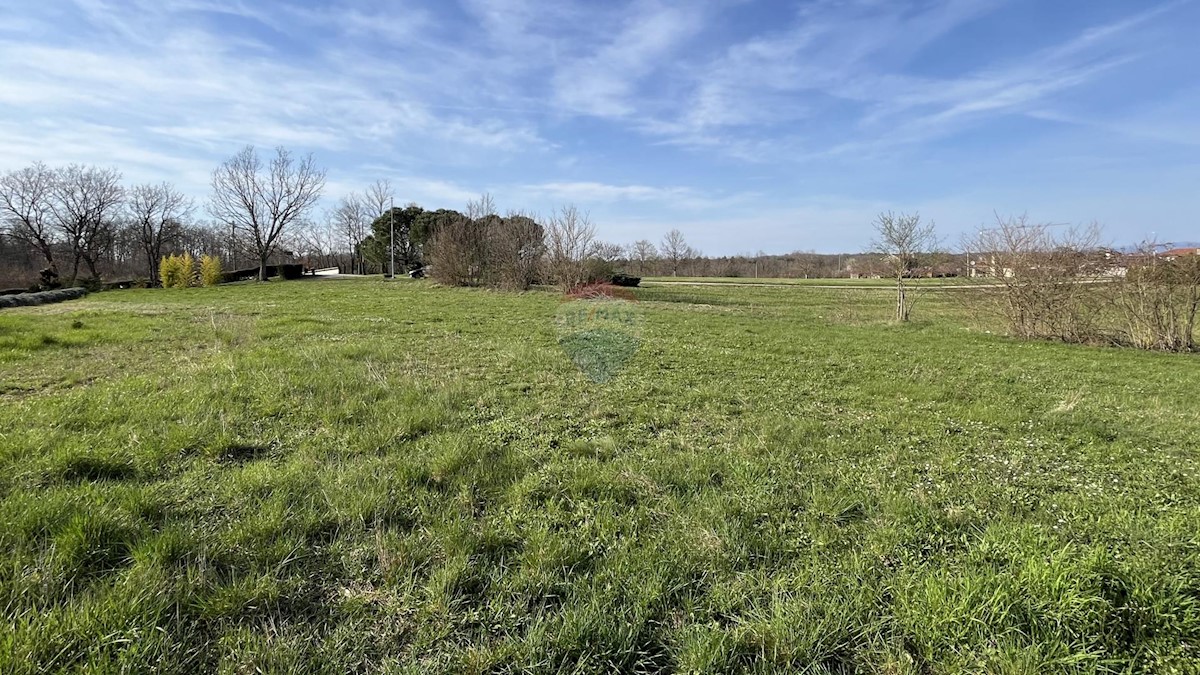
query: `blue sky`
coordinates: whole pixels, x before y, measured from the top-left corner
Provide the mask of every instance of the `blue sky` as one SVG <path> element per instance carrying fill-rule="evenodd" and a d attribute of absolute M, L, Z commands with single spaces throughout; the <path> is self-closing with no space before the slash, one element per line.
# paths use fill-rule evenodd
<path fill-rule="evenodd" d="M 267 1 L 245 0 L 0 0 L 0 170 L 39 161 L 114 164 L 132 181 L 168 180 L 203 198 L 212 167 L 247 143 L 314 153 L 329 170 L 329 200 L 383 177 L 394 183 L 399 201 L 455 209 L 485 190 L 502 206 L 545 212 L 567 202 L 589 211 L 602 238 L 623 243 L 679 229 L 705 253 L 859 250 L 871 240 L 870 220 L 882 209 L 918 211 L 935 222 L 950 244 L 1000 214 L 1028 213 L 1034 220 L 1070 223 L 1098 221 L 1118 245 L 1152 235 L 1167 241 L 1200 240 L 1200 0 L 816 0 L 789 2 L 734 0 L 535 1 L 531 0 Z"/>

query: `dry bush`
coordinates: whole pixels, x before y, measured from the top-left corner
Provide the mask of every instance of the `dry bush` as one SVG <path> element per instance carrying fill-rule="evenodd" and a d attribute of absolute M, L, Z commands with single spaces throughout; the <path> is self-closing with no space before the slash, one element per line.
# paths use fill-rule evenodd
<path fill-rule="evenodd" d="M 522 212 L 510 212 L 506 217 L 492 222 L 488 230 L 489 243 L 488 248 L 489 267 L 493 270 L 492 274 L 494 285 L 512 290 L 525 290 L 538 281 L 540 264 L 545 248 L 545 229 L 532 217 Z"/>
<path fill-rule="evenodd" d="M 1018 218 L 998 219 L 995 227 L 982 230 L 965 244 L 974 280 L 980 283 L 978 291 L 970 295 L 974 309 L 1002 319 L 1011 333 L 1019 337 L 1053 339 L 1074 342 L 1089 342 L 1103 340 L 1103 331 L 1098 323 L 1102 299 L 1094 284 L 1110 280 L 1106 275 L 1107 264 L 1099 247 L 1100 230 L 1096 225 L 1061 229 L 1049 224 L 1032 223 L 1024 216 Z"/>
<path fill-rule="evenodd" d="M 466 215 L 439 224 L 430 242 L 428 255 L 431 276 L 440 283 L 458 286 L 483 286 L 522 290 L 537 282 L 544 247 L 544 228 L 533 218 L 521 212 L 511 212 L 505 217 L 497 216 L 492 198 L 485 194 L 479 200 L 468 203 Z"/>
<path fill-rule="evenodd" d="M 449 220 L 441 225 L 430 242 L 428 259 L 432 278 L 442 284 L 456 286 L 477 286 L 482 282 L 486 255 L 486 240 L 483 229 L 479 223 L 467 217 Z"/>
<path fill-rule="evenodd" d="M 1159 256 L 1155 244 L 1145 244 L 1134 253 L 1124 257 L 1124 276 L 1119 283 L 1113 284 L 1110 295 L 1120 321 L 1117 341 L 1143 349 L 1171 351 L 1190 351 L 1195 349 L 1194 330 L 1197 311 L 1200 306 L 1200 256 L 1185 256 L 1166 258 Z"/>

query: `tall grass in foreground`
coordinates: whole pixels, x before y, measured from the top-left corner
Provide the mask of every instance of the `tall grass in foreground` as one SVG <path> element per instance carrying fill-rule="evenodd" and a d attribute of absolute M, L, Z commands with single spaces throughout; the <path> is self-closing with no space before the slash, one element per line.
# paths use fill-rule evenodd
<path fill-rule="evenodd" d="M 309 281 L 209 288 L 105 293 L 67 304 L 0 313 L 0 671 L 462 672 L 1195 673 L 1200 632 L 1200 582 L 1197 373 L 1189 357 L 1008 340 L 973 330 L 945 293 L 929 294 L 909 327 L 888 324 L 891 294 L 857 289 L 654 287 L 637 291 L 646 325 L 628 368 L 601 386 L 585 378 L 558 347 L 553 318 L 560 300 L 549 293 L 508 294 L 407 283 Z"/>

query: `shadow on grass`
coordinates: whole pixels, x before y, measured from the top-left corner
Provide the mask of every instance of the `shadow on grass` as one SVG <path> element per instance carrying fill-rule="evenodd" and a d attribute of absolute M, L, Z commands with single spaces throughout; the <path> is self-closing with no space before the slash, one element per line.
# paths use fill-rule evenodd
<path fill-rule="evenodd" d="M 256 460 L 265 457 L 271 452 L 272 448 L 266 445 L 246 444 L 230 444 L 216 452 L 216 458 L 218 462 L 230 464 L 240 464 Z"/>

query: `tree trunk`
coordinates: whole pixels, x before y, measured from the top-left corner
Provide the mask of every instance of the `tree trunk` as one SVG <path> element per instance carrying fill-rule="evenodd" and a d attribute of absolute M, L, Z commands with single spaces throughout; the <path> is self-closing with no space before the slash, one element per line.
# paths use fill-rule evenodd
<path fill-rule="evenodd" d="M 71 287 L 75 285 L 78 275 L 81 260 L 81 256 L 77 251 L 73 256 L 73 260 L 71 274 L 67 283 L 66 286 Z"/>
<path fill-rule="evenodd" d="M 908 319 L 908 311 L 906 299 L 906 288 L 902 277 L 897 277 L 897 296 L 896 317 L 899 322 L 906 322 Z"/>
<path fill-rule="evenodd" d="M 53 258 L 53 252 L 51 247 L 47 244 L 43 242 L 39 242 L 38 247 L 46 262 L 48 268 L 55 268 L 55 264 Z"/>
<path fill-rule="evenodd" d="M 267 270 L 267 262 L 268 256 L 261 256 L 259 262 L 260 262 L 259 269 L 259 281 L 264 282 L 268 281 Z"/>
<path fill-rule="evenodd" d="M 97 272 L 96 262 L 92 256 L 86 256 L 85 261 L 89 270 L 92 279 L 98 280 L 99 276 Z"/>

